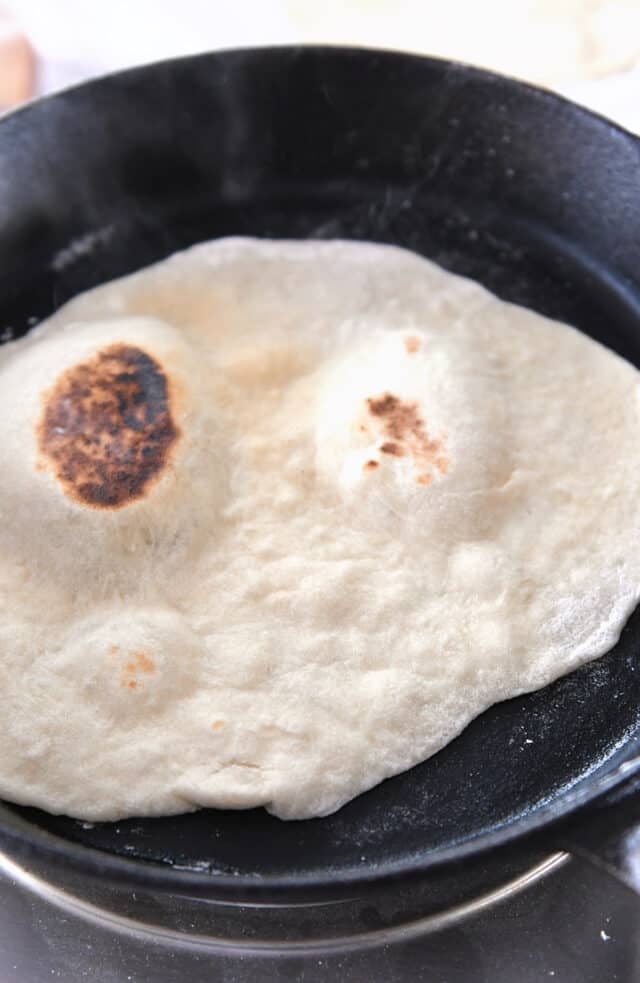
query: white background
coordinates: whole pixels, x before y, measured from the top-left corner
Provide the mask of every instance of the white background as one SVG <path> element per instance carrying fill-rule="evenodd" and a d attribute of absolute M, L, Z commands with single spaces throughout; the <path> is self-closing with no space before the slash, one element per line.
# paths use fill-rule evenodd
<path fill-rule="evenodd" d="M 419 51 L 471 62 L 554 88 L 640 132 L 640 41 L 640 0 L 37 0 L 35 0 L 3 0 L 27 34 L 38 55 L 38 91 L 46 92 L 97 74 L 158 58 L 216 48 L 303 42 L 351 43 Z"/>

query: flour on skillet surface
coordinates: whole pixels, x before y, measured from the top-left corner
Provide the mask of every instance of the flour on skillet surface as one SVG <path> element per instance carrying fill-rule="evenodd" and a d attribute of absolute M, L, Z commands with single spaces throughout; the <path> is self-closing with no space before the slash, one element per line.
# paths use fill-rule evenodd
<path fill-rule="evenodd" d="M 0 348 L 0 694 L 0 796 L 89 820 L 179 812 L 200 806 L 265 807 L 283 819 L 325 815 L 364 790 L 435 753 L 490 704 L 543 685 L 611 648 L 637 599 L 640 579 L 638 373 L 630 365 L 576 331 L 496 299 L 482 288 L 396 247 L 344 242 L 280 242 L 228 239 L 199 246 L 75 299 L 26 338 Z"/>

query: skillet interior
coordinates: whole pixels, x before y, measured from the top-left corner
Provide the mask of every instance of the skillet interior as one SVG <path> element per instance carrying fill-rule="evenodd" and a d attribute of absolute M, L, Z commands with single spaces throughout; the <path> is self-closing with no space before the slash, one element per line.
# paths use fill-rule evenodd
<path fill-rule="evenodd" d="M 140 267 L 193 242 L 226 234 L 299 237 L 349 237 L 396 243 L 416 250 L 451 270 L 474 277 L 503 297 L 572 323 L 639 365 L 640 157 L 636 141 L 616 128 L 540 91 L 456 65 L 407 56 L 333 49 L 280 49 L 196 57 L 127 72 L 40 102 L 0 122 L 0 324 L 18 335 L 80 290 Z M 134 858 L 201 866 L 242 876 L 335 878 L 350 871 L 424 859 L 489 832 L 512 827 L 533 813 L 562 803 L 564 790 L 610 767 L 621 740 L 630 748 L 638 735 L 640 615 L 637 611 L 613 652 L 539 692 L 493 707 L 436 757 L 364 794 L 330 818 L 285 824 L 260 810 L 239 813 L 207 810 L 189 816 L 86 826 L 32 809 L 0 806 L 0 825 L 11 826 L 17 816 L 72 841 Z"/>

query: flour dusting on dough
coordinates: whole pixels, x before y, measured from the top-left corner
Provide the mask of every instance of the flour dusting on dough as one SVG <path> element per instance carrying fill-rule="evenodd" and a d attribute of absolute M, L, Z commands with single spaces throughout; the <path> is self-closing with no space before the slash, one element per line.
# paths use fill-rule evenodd
<path fill-rule="evenodd" d="M 325 815 L 364 790 L 437 752 L 490 704 L 545 684 L 610 648 L 637 600 L 640 581 L 638 373 L 632 366 L 573 329 L 500 301 L 481 288 L 399 248 L 352 242 L 297 242 L 227 239 L 198 246 L 75 299 L 27 336 L 0 348 L 0 694 L 0 796 L 91 821 L 177 812 L 204 806 L 243 808 L 263 805 L 283 819 Z"/>

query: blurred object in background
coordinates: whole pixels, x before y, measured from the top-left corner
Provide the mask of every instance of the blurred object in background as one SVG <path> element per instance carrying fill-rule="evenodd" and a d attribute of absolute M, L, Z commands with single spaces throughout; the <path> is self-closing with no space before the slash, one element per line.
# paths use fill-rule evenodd
<path fill-rule="evenodd" d="M 557 85 L 598 77 L 628 68 L 640 57 L 640 0 L 415 0 L 304 0 L 132 0 L 3 0 L 10 4 L 46 65 L 67 66 L 69 73 L 95 66 L 95 73 L 146 61 L 208 49 L 293 42 L 347 44 L 399 49 L 454 58 L 542 84 Z"/>
<path fill-rule="evenodd" d="M 233 0 L 79 0 L 0 0 L 0 4 L 9 5 L 37 53 L 37 91 L 43 94 L 99 74 L 158 59 L 220 48 L 293 43 L 333 43 L 397 49 L 457 59 L 553 88 L 603 112 L 632 129 L 640 131 L 640 69 L 628 71 L 640 63 L 640 0 L 323 0 Z M 1 68 L 8 73 L 3 57 Z"/>
<path fill-rule="evenodd" d="M 460 60 L 540 84 L 555 85 L 601 76 L 630 67 L 640 57 L 640 2 L 636 0 L 326 0 L 321 4 L 300 0 L 287 0 L 287 6 L 300 33 L 306 39 L 339 43 L 353 43 L 412 51 Z"/>
<path fill-rule="evenodd" d="M 35 48 L 39 63 L 39 90 L 43 94 L 106 72 L 165 58 L 222 48 L 294 43 L 299 39 L 281 0 L 122 0 L 0 0 L 9 3 Z"/>
<path fill-rule="evenodd" d="M 0 5 L 0 111 L 17 105 L 31 97 L 35 90 L 35 58 L 31 46 L 8 10 Z"/>
<path fill-rule="evenodd" d="M 561 87 L 559 91 L 568 98 L 614 121 L 632 132 L 640 134 L 640 65 L 631 71 L 614 75 L 598 81 L 586 81 Z"/>

